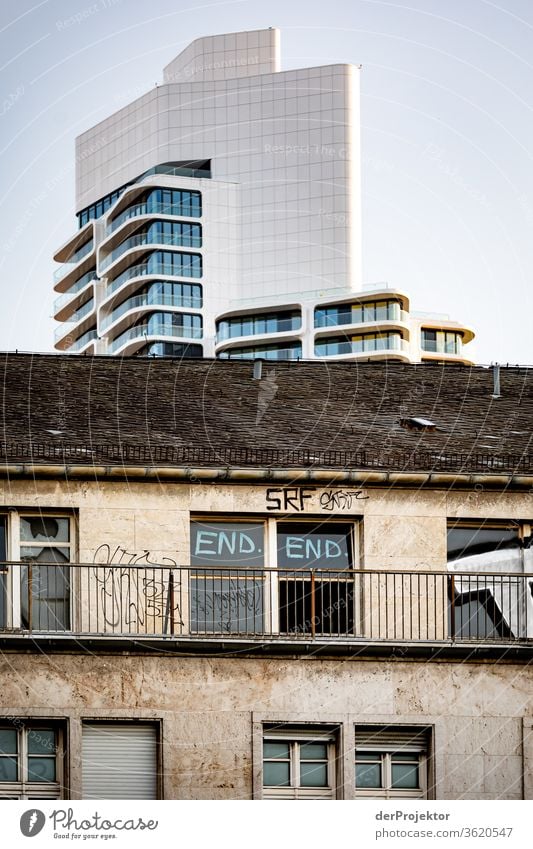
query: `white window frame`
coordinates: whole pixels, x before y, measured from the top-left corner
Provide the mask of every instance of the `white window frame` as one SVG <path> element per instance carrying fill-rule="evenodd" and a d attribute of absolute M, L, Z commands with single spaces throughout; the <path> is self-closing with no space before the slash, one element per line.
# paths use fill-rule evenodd
<path fill-rule="evenodd" d="M 261 514 L 246 515 L 226 513 L 191 513 L 189 517 L 189 534 L 194 523 L 206 522 L 211 524 L 222 523 L 244 524 L 255 523 L 263 525 L 264 553 L 263 567 L 264 571 L 263 594 L 263 633 L 277 636 L 280 632 L 279 587 L 277 547 L 278 524 L 294 524 L 315 526 L 319 523 L 350 526 L 350 540 L 352 559 L 351 569 L 355 571 L 361 568 L 361 554 L 360 547 L 362 515 L 323 515 L 298 513 L 294 515 L 278 514 L 265 516 Z M 360 620 L 360 600 L 356 592 L 354 599 L 353 621 L 355 631 Z M 204 634 L 209 632 L 196 631 L 192 633 Z M 232 569 L 232 574 L 237 572 L 237 566 Z M 197 567 L 189 566 L 191 572 Z M 210 569 L 208 565 L 198 568 Z"/>
<path fill-rule="evenodd" d="M 12 719 L 9 724 L 0 718 L 0 728 L 6 728 L 17 731 L 17 766 L 19 778 L 15 781 L 0 781 L 0 799 L 62 799 L 62 790 L 64 786 L 64 754 L 66 737 L 64 728 L 56 721 L 32 720 L 21 717 Z M 56 748 L 54 753 L 56 770 L 56 780 L 52 782 L 40 782 L 28 781 L 28 750 L 27 735 L 29 731 L 38 731 L 40 730 L 54 730 L 56 734 Z"/>
<path fill-rule="evenodd" d="M 60 547 L 69 549 L 69 565 L 75 564 L 75 554 L 77 550 L 77 525 L 75 513 L 60 510 L 29 510 L 8 508 L 2 512 L 2 516 L 6 518 L 6 559 L 14 564 L 7 568 L 6 593 L 6 628 L 11 629 L 21 628 L 21 600 L 22 574 L 21 547 L 55 548 Z M 21 541 L 21 518 L 42 518 L 65 519 L 69 520 L 69 541 L 64 543 L 33 543 L 29 541 Z M 73 601 L 76 594 L 72 591 L 72 579 L 71 582 L 70 605 L 69 613 L 71 625 L 74 617 Z M 75 575 L 73 570 L 71 578 Z"/>
<path fill-rule="evenodd" d="M 386 735 L 389 741 L 380 741 L 380 734 L 373 729 L 368 731 L 368 740 L 361 742 L 357 742 L 357 738 L 363 738 L 364 730 L 358 726 L 354 751 L 355 771 L 355 797 L 371 799 L 428 799 L 429 735 L 428 729 L 420 728 L 421 733 L 425 738 L 418 742 L 413 742 L 413 733 L 400 729 L 390 732 L 387 728 Z M 413 755 L 413 762 L 418 761 L 419 788 L 392 788 L 392 756 L 397 753 Z M 381 778 L 382 786 L 378 788 L 357 787 L 357 752 L 377 755 L 375 762 L 381 762 Z"/>
<path fill-rule="evenodd" d="M 284 787 L 268 786 L 264 785 L 264 762 L 272 760 L 261 755 L 261 774 L 262 798 L 269 800 L 333 800 L 337 798 L 336 787 L 336 754 L 337 740 L 334 732 L 319 729 L 306 731 L 285 729 L 269 729 L 262 732 L 261 750 L 264 742 L 283 742 L 289 744 L 290 764 L 290 787 Z M 327 744 L 327 770 L 328 786 L 323 788 L 319 787 L 301 787 L 300 782 L 300 743 L 323 743 Z"/>

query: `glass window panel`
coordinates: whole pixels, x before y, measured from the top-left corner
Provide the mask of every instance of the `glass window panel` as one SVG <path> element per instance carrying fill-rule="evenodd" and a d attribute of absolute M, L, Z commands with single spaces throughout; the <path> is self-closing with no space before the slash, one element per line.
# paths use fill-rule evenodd
<path fill-rule="evenodd" d="M 300 747 L 300 760 L 312 760 L 327 759 L 327 743 L 302 743 Z"/>
<path fill-rule="evenodd" d="M 279 758 L 290 759 L 290 747 L 289 743 L 273 741 L 264 741 L 263 746 L 263 754 L 264 758 Z"/>
<path fill-rule="evenodd" d="M 263 768 L 263 782 L 265 786 L 269 786 L 286 787 L 290 786 L 290 765 L 286 762 L 265 762 Z"/>
<path fill-rule="evenodd" d="M 514 549 L 519 547 L 519 533 L 517 527 L 462 527 L 458 526 L 449 528 L 447 536 L 448 560 L 454 560 L 481 555 L 488 555 L 492 552 L 509 548 Z M 485 564 L 490 566 L 490 556 L 482 558 Z"/>
<path fill-rule="evenodd" d="M 28 754 L 50 754 L 55 752 L 56 740 L 55 731 L 52 729 L 30 729 L 27 733 Z"/>
<path fill-rule="evenodd" d="M 21 540 L 26 541 L 69 542 L 69 519 L 65 518 L 45 517 L 47 516 L 39 517 L 21 517 L 20 523 L 21 531 Z"/>
<path fill-rule="evenodd" d="M 381 788 L 382 784 L 381 773 L 381 764 L 357 763 L 356 766 L 356 786 L 359 788 Z"/>
<path fill-rule="evenodd" d="M 324 522 L 317 526 L 303 523 L 278 523 L 277 541 L 278 557 L 278 566 L 282 568 L 297 569 L 321 568 L 344 569 L 351 568 L 352 559 L 351 554 L 351 527 L 345 524 Z"/>
<path fill-rule="evenodd" d="M 7 754 L 17 754 L 17 731 L 14 729 L 0 729 L 0 753 Z"/>
<path fill-rule="evenodd" d="M 418 765 L 392 762 L 392 789 L 398 789 L 402 788 L 407 789 L 415 789 L 419 787 Z"/>
<path fill-rule="evenodd" d="M 18 768 L 17 759 L 5 757 L 0 757 L 0 782 L 13 781 L 18 781 Z"/>
<path fill-rule="evenodd" d="M 41 782 L 56 781 L 56 761 L 55 757 L 28 757 L 28 781 Z"/>
<path fill-rule="evenodd" d="M 300 782 L 302 787 L 328 787 L 327 765 L 326 763 L 300 762 Z"/>
<path fill-rule="evenodd" d="M 20 551 L 21 560 L 28 561 L 40 561 L 52 563 L 61 563 L 68 562 L 70 557 L 70 550 L 67 548 L 53 547 L 21 546 Z"/>
<path fill-rule="evenodd" d="M 264 523 L 200 522 L 191 522 L 191 565 L 198 565 L 208 566 L 212 564 L 233 566 L 237 565 L 256 566 L 264 566 Z"/>
<path fill-rule="evenodd" d="M 418 758 L 415 754 L 407 752 L 406 753 L 396 752 L 391 756 L 393 762 L 400 761 L 405 762 L 418 763 Z"/>
<path fill-rule="evenodd" d="M 356 757 L 357 761 L 381 761 L 381 753 L 377 752 L 362 752 L 358 751 Z"/>

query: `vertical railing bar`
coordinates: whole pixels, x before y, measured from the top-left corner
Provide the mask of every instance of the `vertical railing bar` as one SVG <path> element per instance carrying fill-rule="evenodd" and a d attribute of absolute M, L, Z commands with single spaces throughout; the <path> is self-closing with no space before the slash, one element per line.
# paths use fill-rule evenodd
<path fill-rule="evenodd" d="M 33 582 L 32 565 L 31 561 L 28 561 L 27 570 L 27 582 L 28 604 L 28 629 L 31 633 L 33 624 L 33 612 L 32 608 L 33 594 L 33 587 L 32 589 Z"/>
<path fill-rule="evenodd" d="M 172 567 L 169 571 L 169 577 L 168 581 L 169 585 L 169 595 L 170 609 L 169 613 L 170 619 L 170 634 L 174 635 L 175 631 L 174 612 L 175 607 L 174 588 L 174 575 Z"/>
<path fill-rule="evenodd" d="M 315 587 L 315 570 L 311 568 L 311 636 L 313 640 L 316 635 L 316 625 L 315 620 L 316 610 Z"/>

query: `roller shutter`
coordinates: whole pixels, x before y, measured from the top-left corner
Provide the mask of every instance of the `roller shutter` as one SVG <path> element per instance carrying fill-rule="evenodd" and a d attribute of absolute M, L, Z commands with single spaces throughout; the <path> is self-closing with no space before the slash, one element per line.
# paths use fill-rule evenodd
<path fill-rule="evenodd" d="M 83 799 L 157 799 L 157 730 L 155 726 L 147 724 L 105 723 L 83 723 L 82 768 Z"/>

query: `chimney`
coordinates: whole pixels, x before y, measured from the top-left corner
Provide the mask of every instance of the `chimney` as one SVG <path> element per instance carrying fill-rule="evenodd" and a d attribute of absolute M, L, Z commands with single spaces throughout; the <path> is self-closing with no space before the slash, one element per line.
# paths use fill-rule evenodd
<path fill-rule="evenodd" d="M 497 364 L 493 364 L 493 391 L 492 398 L 496 399 L 501 397 L 500 388 L 500 365 L 496 363 Z"/>

